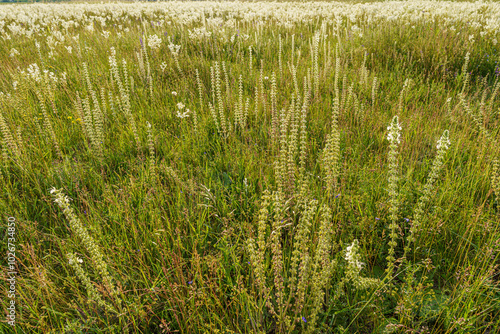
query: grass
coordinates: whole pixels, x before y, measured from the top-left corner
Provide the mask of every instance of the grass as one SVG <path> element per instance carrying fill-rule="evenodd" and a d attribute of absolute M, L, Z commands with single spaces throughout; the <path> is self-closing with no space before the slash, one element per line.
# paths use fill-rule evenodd
<path fill-rule="evenodd" d="M 357 6 L 380 6 L 381 18 L 342 3 L 343 20 L 337 25 L 328 4 L 213 3 L 125 4 L 121 13 L 118 4 L 2 6 L 0 13 L 16 11 L 60 16 L 82 8 L 87 18 L 73 17 L 80 25 L 65 27 L 66 21 L 44 23 L 29 37 L 22 30 L 33 25 L 19 16 L 20 28 L 8 28 L 16 19 L 3 17 L 0 86 L 1 173 L 2 253 L 9 252 L 8 238 L 15 236 L 16 298 L 9 298 L 8 272 L 3 273 L 2 308 L 16 300 L 15 328 L 2 319 L 0 329 L 9 333 L 494 333 L 500 325 L 499 254 L 499 171 L 493 167 L 499 158 L 498 52 L 493 32 L 480 35 L 484 22 L 476 13 L 454 22 L 446 19 L 462 10 L 455 2 L 434 20 L 415 14 L 390 20 L 391 3 L 371 3 Z M 279 9 L 314 19 L 281 24 L 273 18 L 244 19 L 246 13 L 255 13 L 260 5 L 279 18 Z M 436 14 L 441 3 L 416 3 L 414 8 Z M 446 129 L 451 144 L 436 145 Z M 486 3 L 483 14 L 495 13 L 497 5 Z M 202 26 L 212 34 L 190 38 Z M 158 47 L 147 44 L 155 34 L 162 40 Z M 387 130 L 395 118 L 402 129 Z M 107 17 L 105 27 L 94 17 Z M 15 235 L 8 226 L 15 219 Z M 133 10 L 146 9 L 140 17 Z"/>

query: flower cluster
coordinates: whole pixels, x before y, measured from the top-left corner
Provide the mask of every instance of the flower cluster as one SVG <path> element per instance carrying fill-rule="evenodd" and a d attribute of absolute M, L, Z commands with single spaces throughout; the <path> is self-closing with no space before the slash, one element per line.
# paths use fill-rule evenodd
<path fill-rule="evenodd" d="M 208 31 L 207 31 L 205 27 L 200 27 L 202 28 L 194 28 L 192 31 L 188 29 L 189 38 L 192 40 L 202 40 L 205 38 L 209 38 L 212 34 L 212 32 Z"/>
<path fill-rule="evenodd" d="M 154 35 L 150 35 L 148 39 L 148 46 L 152 49 L 154 50 L 159 48 L 162 42 L 162 39 L 155 34 Z"/>
<path fill-rule="evenodd" d="M 390 143 L 390 147 L 388 155 L 389 169 L 388 185 L 389 201 L 390 207 L 389 209 L 391 222 L 389 226 L 389 234 L 390 240 L 388 244 L 389 248 L 387 260 L 388 260 L 387 270 L 388 276 L 391 276 L 393 271 L 395 258 L 394 258 L 397 236 L 396 230 L 398 229 L 397 220 L 397 216 L 399 203 L 398 196 L 398 183 L 399 177 L 397 156 L 398 154 L 398 145 L 400 142 L 400 133 L 401 127 L 398 120 L 398 116 L 396 114 L 387 129 L 388 133 L 387 138 Z"/>
<path fill-rule="evenodd" d="M 177 103 L 177 108 L 178 108 L 176 116 L 182 119 L 188 117 L 189 117 L 190 109 L 187 109 L 186 107 L 186 111 L 181 113 L 181 112 L 185 107 L 185 106 L 182 102 L 178 102 L 180 103 Z"/>
<path fill-rule="evenodd" d="M 451 143 L 449 139 L 448 134 L 449 133 L 445 132 L 442 137 L 438 140 L 437 145 L 437 149 L 438 151 L 442 150 L 446 151 L 449 147 Z"/>
<path fill-rule="evenodd" d="M 347 247 L 346 252 L 345 259 L 347 262 L 346 278 L 345 276 L 344 282 L 348 281 L 352 282 L 353 286 L 357 289 L 368 289 L 376 286 L 381 282 L 377 279 L 362 277 L 360 274 L 361 270 L 364 265 L 365 264 L 360 261 L 361 257 L 359 250 L 359 243 L 356 238 L 351 245 Z"/>
<path fill-rule="evenodd" d="M 69 204 L 69 199 L 60 189 L 52 188 L 50 192 L 54 198 L 54 202 L 60 207 L 68 220 L 71 229 L 80 239 L 89 252 L 93 261 L 111 294 L 115 296 L 116 291 L 107 268 L 107 264 L 104 261 L 102 252 L 96 244 L 94 240 L 74 213 L 73 210 Z M 73 257 L 69 256 L 69 263 L 75 267 L 78 274 L 79 269 L 73 265 L 76 265 L 80 262 Z M 79 273 L 80 278 L 85 281 L 84 277 Z"/>
<path fill-rule="evenodd" d="M 117 12 L 117 6 L 106 3 L 89 5 L 85 3 L 77 4 L 9 5 L 0 6 L 0 35 L 5 39 L 24 36 L 28 38 L 54 26 L 54 22 L 61 24 L 66 30 L 80 26 L 92 33 L 98 27 L 103 28 L 112 24 L 125 33 L 130 28 L 123 28 L 123 23 L 136 18 L 137 13 L 141 13 L 141 19 L 145 25 L 168 26 L 174 22 L 181 26 L 191 26 L 196 23 L 203 23 L 202 27 L 193 29 L 189 34 L 189 39 L 199 39 L 215 33 L 220 39 L 228 39 L 224 29 L 235 30 L 240 20 L 244 23 L 253 22 L 258 27 L 269 23 L 290 30 L 298 24 L 319 19 L 334 26 L 339 22 L 351 21 L 350 32 L 362 37 L 365 23 L 374 24 L 399 20 L 409 27 L 439 20 L 443 30 L 449 29 L 455 34 L 461 34 L 454 26 L 465 22 L 479 32 L 477 36 L 469 36 L 471 43 L 477 37 L 492 40 L 500 29 L 498 18 L 500 7 L 497 3 L 477 1 L 473 3 L 458 3 L 422 1 L 365 3 L 352 6 L 337 2 L 310 2 L 306 4 L 297 2 L 268 2 L 257 6 L 250 2 L 230 2 L 220 3 L 214 2 L 194 3 L 190 2 L 160 3 L 135 2 L 126 4 L 121 3 Z M 208 18 L 205 13 L 210 13 Z"/>
<path fill-rule="evenodd" d="M 83 263 L 83 260 L 81 258 L 77 257 L 69 257 L 68 263 L 71 264 L 78 263 L 76 262 L 80 263 Z"/>
<path fill-rule="evenodd" d="M 400 132 L 402 129 L 398 121 L 398 116 L 395 116 L 392 121 L 390 125 L 387 128 L 388 131 L 387 138 L 391 143 L 395 143 L 399 144 L 401 135 Z"/>

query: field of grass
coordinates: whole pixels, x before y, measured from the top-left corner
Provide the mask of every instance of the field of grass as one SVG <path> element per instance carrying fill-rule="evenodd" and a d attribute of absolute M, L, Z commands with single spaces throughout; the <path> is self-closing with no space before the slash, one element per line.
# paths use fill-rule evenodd
<path fill-rule="evenodd" d="M 0 5 L 0 194 L 2 274 L 0 333 L 500 333 L 500 98 L 500 32 L 500 4 L 410 1 L 353 3 L 341 2 L 166 2 Z"/>

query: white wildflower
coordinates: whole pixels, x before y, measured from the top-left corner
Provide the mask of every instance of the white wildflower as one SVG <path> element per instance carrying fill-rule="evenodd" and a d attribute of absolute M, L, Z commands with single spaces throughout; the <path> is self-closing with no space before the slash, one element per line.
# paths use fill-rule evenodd
<path fill-rule="evenodd" d="M 358 241 L 356 238 L 351 245 L 347 247 L 346 252 L 345 259 L 348 263 L 351 268 L 356 268 L 357 270 L 361 270 L 363 265 L 365 264 L 360 261 L 359 262 L 358 245 Z"/>
<path fill-rule="evenodd" d="M 437 150 L 439 150 L 442 148 L 443 150 L 447 150 L 449 147 L 451 143 L 449 139 L 449 136 L 447 131 L 445 131 L 445 132 L 438 141 L 437 146 Z"/>
<path fill-rule="evenodd" d="M 188 109 L 186 109 L 186 111 L 182 113 L 181 114 L 180 110 L 177 110 L 177 112 L 176 116 L 182 119 L 188 117 L 189 117 L 190 110 Z M 183 107 L 178 109 L 180 109 L 184 108 L 184 105 L 181 106 Z"/>
<path fill-rule="evenodd" d="M 390 126 L 387 127 L 388 133 L 387 138 L 391 143 L 396 142 L 399 144 L 401 135 L 399 131 L 403 129 L 401 127 L 398 121 L 398 116 L 395 116 L 392 121 Z"/>

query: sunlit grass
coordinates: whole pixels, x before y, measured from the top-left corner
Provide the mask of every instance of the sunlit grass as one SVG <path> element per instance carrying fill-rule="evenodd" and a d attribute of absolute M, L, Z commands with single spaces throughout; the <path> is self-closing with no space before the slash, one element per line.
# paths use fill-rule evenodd
<path fill-rule="evenodd" d="M 497 4 L 411 3 L 371 3 L 363 5 L 316 3 L 195 3 L 178 3 L 5 6 L 0 8 L 0 56 L 3 60 L 0 75 L 1 186 L 2 252 L 7 253 L 7 217 L 16 218 L 17 298 L 16 328 L 1 322 L 4 332 L 93 333 L 426 333 L 494 333 L 500 325 L 500 292 L 498 283 L 500 171 L 499 167 L 498 36 L 485 20 L 499 12 Z M 49 19 L 30 21 L 18 13 L 26 11 L 26 18 L 37 13 Z M 5 310 L 10 301 L 6 283 L 1 302 Z"/>

